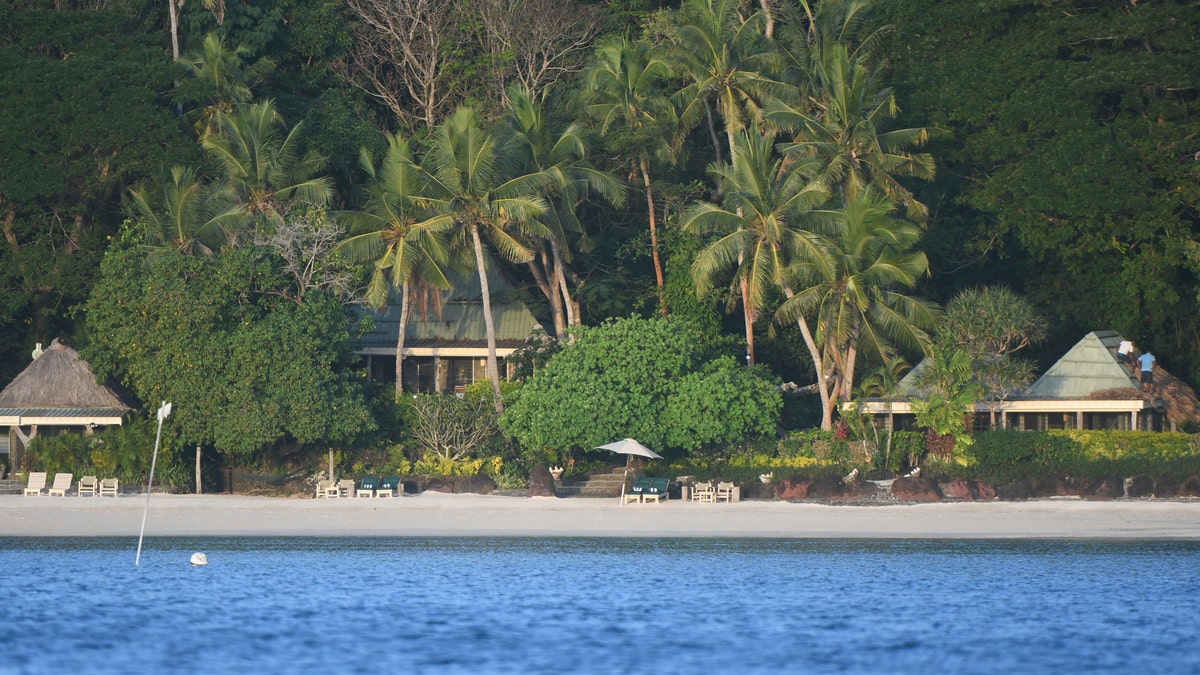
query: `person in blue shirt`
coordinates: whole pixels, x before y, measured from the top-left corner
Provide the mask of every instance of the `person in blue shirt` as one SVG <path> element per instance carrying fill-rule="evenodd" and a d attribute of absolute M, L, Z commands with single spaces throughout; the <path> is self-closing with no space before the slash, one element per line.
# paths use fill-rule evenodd
<path fill-rule="evenodd" d="M 1142 389 L 1153 389 L 1153 365 L 1155 361 L 1153 354 L 1148 351 L 1137 357 L 1141 367 L 1141 381 Z"/>

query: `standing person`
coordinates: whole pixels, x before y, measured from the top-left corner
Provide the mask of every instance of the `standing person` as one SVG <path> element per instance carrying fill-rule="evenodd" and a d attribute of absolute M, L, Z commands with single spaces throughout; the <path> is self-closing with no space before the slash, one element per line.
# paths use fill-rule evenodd
<path fill-rule="evenodd" d="M 1138 359 L 1141 365 L 1141 381 L 1142 389 L 1153 389 L 1153 365 L 1155 361 L 1153 354 L 1147 351 L 1141 355 Z"/>
<path fill-rule="evenodd" d="M 1118 357 L 1129 367 L 1131 371 L 1134 369 L 1134 360 L 1133 355 L 1134 345 L 1132 341 L 1128 340 L 1124 340 L 1120 342 L 1117 351 Z"/>

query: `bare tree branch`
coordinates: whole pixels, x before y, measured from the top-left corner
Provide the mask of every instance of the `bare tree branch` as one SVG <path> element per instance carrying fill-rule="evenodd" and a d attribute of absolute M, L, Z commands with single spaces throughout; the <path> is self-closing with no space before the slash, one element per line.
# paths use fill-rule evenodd
<path fill-rule="evenodd" d="M 385 105 L 402 123 L 420 123 L 432 128 L 445 111 L 451 107 L 451 92 L 445 81 L 447 63 L 445 57 L 448 47 L 457 41 L 459 20 L 454 0 L 345 0 L 356 20 L 354 46 L 340 71 L 345 78 Z"/>

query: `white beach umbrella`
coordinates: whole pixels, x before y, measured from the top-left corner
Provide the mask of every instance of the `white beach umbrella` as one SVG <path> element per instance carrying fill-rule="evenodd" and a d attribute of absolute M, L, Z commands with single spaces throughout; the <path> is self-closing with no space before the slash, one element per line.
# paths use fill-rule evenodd
<path fill-rule="evenodd" d="M 604 449 L 612 451 L 618 454 L 624 454 L 627 456 L 624 476 L 627 478 L 629 462 L 629 458 L 634 455 L 641 456 L 653 459 L 662 459 L 662 457 L 632 438 L 625 438 L 623 440 L 605 445 L 597 446 L 597 449 Z M 623 481 L 620 499 L 622 505 L 624 505 L 625 483 Z"/>

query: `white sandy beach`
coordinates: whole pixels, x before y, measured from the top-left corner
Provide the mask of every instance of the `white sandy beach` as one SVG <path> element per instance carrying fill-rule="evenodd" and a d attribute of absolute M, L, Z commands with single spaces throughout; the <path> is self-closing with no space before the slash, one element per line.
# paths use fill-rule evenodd
<path fill-rule="evenodd" d="M 1200 539 L 1200 501 L 1116 501 L 1044 500 L 1024 502 L 942 503 L 875 506 L 858 506 L 756 501 L 714 505 L 679 502 L 621 506 L 616 499 L 559 499 L 426 493 L 398 499 L 317 500 L 213 495 L 152 495 L 146 527 L 146 536 L 489 536 L 879 538 L 1080 538 L 1103 539 Z M 118 498 L 0 496 L 0 536 L 137 536 L 146 502 L 144 495 L 125 495 Z"/>

